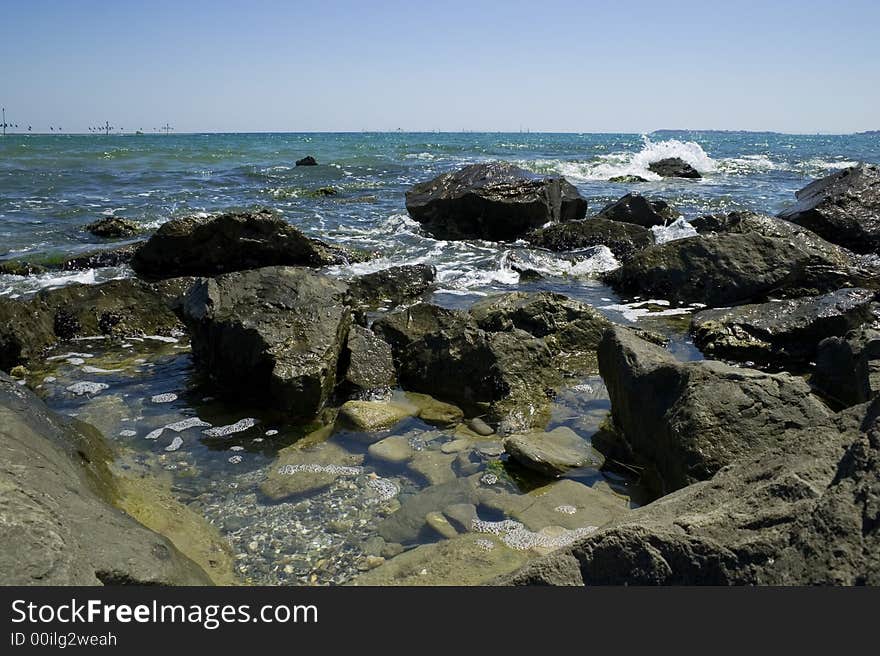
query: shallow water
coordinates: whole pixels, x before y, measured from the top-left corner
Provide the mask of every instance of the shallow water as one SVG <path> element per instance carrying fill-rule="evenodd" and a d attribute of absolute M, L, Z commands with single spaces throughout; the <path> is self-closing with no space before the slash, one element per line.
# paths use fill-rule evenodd
<path fill-rule="evenodd" d="M 83 226 L 102 215 L 119 214 L 152 229 L 176 215 L 268 204 L 309 234 L 381 253 L 379 258 L 361 265 L 331 268 L 328 273 L 345 277 L 404 263 L 428 262 L 438 267 L 439 288 L 431 300 L 444 306 L 464 308 L 488 293 L 516 290 L 561 292 L 596 307 L 615 321 L 638 325 L 669 337 L 669 350 L 682 360 L 701 358 L 684 329 L 693 307 L 673 307 L 662 299 L 621 299 L 595 276 L 617 265 L 609 251 L 602 247 L 571 257 L 535 251 L 523 243 L 455 242 L 430 239 L 405 213 L 404 194 L 409 185 L 464 164 L 489 159 L 509 159 L 535 172 L 565 174 L 588 200 L 593 212 L 632 189 L 665 199 L 688 220 L 704 213 L 745 209 L 774 213 L 792 200 L 794 192 L 810 180 L 858 160 L 880 162 L 878 136 L 806 136 L 729 133 L 676 133 L 657 135 L 419 134 L 312 134 L 6 137 L 0 144 L 0 259 L 80 252 L 110 243 L 83 232 Z M 214 523 L 231 544 L 241 580 L 269 584 L 333 584 L 346 582 L 365 568 L 366 557 L 390 556 L 398 547 L 377 536 L 381 522 L 429 486 L 429 479 L 412 468 L 380 461 L 365 454 L 370 443 L 391 435 L 404 435 L 411 450 L 440 460 L 439 474 L 522 495 L 546 482 L 500 457 L 497 440 L 475 441 L 464 456 L 450 450 L 460 434 L 410 418 L 377 435 L 337 429 L 327 441 L 363 458 L 322 491 L 304 498 L 272 502 L 259 490 L 281 449 L 308 437 L 319 425 L 293 426 L 280 417 L 231 399 L 219 399 L 195 371 L 185 335 L 174 341 L 146 338 L 111 344 L 99 339 L 62 345 L 29 380 L 52 408 L 94 423 L 133 462 L 171 478 L 174 495 Z M 588 441 L 608 414 L 609 401 L 599 376 L 584 376 L 556 394 L 549 428 L 566 425 Z M 0 276 L 0 295 L 16 296 L 72 282 L 94 283 L 131 274 L 122 267 L 33 277 Z M 586 468 L 569 476 L 631 506 L 643 500 L 636 471 L 618 465 L 607 471 Z M 665 156 L 681 156 L 705 174 L 701 181 L 655 180 L 646 164 Z M 547 537 L 495 523 L 509 518 L 482 508 L 478 527 L 489 533 L 505 532 L 512 545 L 546 545 Z M 541 281 L 520 281 L 514 262 L 545 273 Z M 631 185 L 608 183 L 608 176 L 638 174 L 652 181 Z M 661 239 L 688 236 L 685 222 L 661 230 Z M 440 538 L 424 531 L 404 544 L 405 549 Z M 294 160 L 313 154 L 323 167 L 294 167 Z M 326 185 L 338 189 L 339 195 L 320 199 L 311 192 Z M 553 535 L 552 545 L 572 536 L 565 532 Z M 571 508 L 559 505 L 560 524 Z"/>

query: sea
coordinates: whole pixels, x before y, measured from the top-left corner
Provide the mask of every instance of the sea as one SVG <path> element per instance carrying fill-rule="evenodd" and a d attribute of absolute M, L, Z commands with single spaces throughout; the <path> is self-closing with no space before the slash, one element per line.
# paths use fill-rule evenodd
<path fill-rule="evenodd" d="M 701 359 L 687 335 L 688 316 L 696 307 L 674 307 L 664 299 L 621 299 L 601 281 L 600 274 L 620 265 L 602 245 L 567 255 L 532 249 L 525 243 L 435 240 L 406 215 L 405 192 L 414 184 L 471 163 L 504 159 L 539 174 L 565 176 L 588 201 L 590 214 L 632 190 L 667 202 L 681 216 L 669 225 L 654 228 L 658 242 L 695 235 L 688 221 L 704 214 L 745 210 L 774 214 L 795 200 L 795 192 L 811 181 L 860 162 L 880 163 L 880 135 L 812 135 L 742 132 L 663 131 L 646 134 L 407 133 L 56 135 L 8 135 L 0 139 L 0 259 L 44 260 L 123 244 L 91 236 L 84 226 L 104 216 L 122 216 L 139 224 L 147 234 L 172 218 L 267 206 L 309 235 L 377 253 L 368 263 L 329 268 L 326 273 L 344 278 L 401 264 L 430 263 L 437 268 L 437 289 L 430 300 L 448 307 L 464 307 L 489 294 L 515 290 L 558 291 L 590 304 L 618 322 L 639 324 L 668 336 L 671 352 L 681 359 Z M 361 465 L 340 468 L 336 482 L 307 496 L 279 502 L 267 499 L 260 489 L 281 450 L 314 438 L 314 426 L 295 426 L 269 410 L 219 398 L 194 365 L 186 336 L 142 336 L 115 343 L 92 340 L 63 344 L 30 370 L 25 381 L 54 410 L 93 423 L 116 447 L 118 468 L 151 475 L 165 491 L 212 525 L 227 545 L 237 579 L 259 584 L 341 584 L 399 552 L 435 543 L 441 537 L 426 528 L 398 544 L 382 535 L 381 523 L 435 483 L 410 468 L 363 458 Z M 499 457 L 498 444 L 480 444 L 452 461 L 453 443 L 462 436 L 411 419 L 377 436 L 336 429 L 326 441 L 363 456 L 370 441 L 403 434 L 414 453 L 423 452 L 463 486 L 470 476 L 523 496 L 546 484 Z M 549 427 L 566 426 L 589 441 L 607 416 L 611 403 L 596 371 L 557 393 Z M 92 284 L 133 275 L 125 266 L 27 276 L 0 275 L 0 296 L 20 300 L 40 290 L 75 283 Z M 545 551 L 592 529 L 541 532 L 494 513 L 475 523 L 503 548 Z M 634 507 L 647 500 L 636 469 L 619 462 L 614 467 L 571 472 L 570 477 Z M 651 161 L 678 156 L 703 174 L 700 180 L 661 179 L 647 169 Z M 612 183 L 609 177 L 640 175 L 646 182 Z M 320 165 L 296 167 L 295 161 L 310 154 Z M 523 268 L 540 272 L 542 278 L 519 279 Z M 329 186 L 337 192 L 327 197 L 316 191 Z"/>

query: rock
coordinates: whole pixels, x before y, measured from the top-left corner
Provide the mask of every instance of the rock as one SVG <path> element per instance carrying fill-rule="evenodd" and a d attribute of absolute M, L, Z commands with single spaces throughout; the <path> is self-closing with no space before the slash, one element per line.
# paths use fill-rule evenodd
<path fill-rule="evenodd" d="M 368 451 L 369 456 L 376 460 L 394 465 L 402 464 L 407 462 L 413 458 L 414 451 L 409 442 L 408 438 L 404 436 L 391 436 L 377 442 L 369 446 Z"/>
<path fill-rule="evenodd" d="M 456 458 L 455 454 L 447 454 L 432 450 L 422 450 L 415 453 L 408 465 L 408 469 L 416 478 L 424 480 L 428 485 L 436 486 L 451 482 L 456 480 L 456 476 L 452 469 L 452 464 Z"/>
<path fill-rule="evenodd" d="M 635 175 L 622 175 L 620 176 L 616 176 L 609 178 L 608 182 L 617 183 L 637 183 L 648 182 L 645 178 Z"/>
<path fill-rule="evenodd" d="M 689 164 L 680 158 L 675 157 L 673 158 L 665 158 L 653 163 L 649 164 L 648 169 L 652 172 L 663 177 L 673 177 L 697 179 L 702 177 L 700 173 Z"/>
<path fill-rule="evenodd" d="M 874 314 L 876 291 L 857 288 L 839 290 L 825 295 L 721 309 L 706 310 L 693 315 L 691 326 L 694 342 L 708 357 L 757 362 L 766 365 L 803 366 L 813 361 L 819 342 L 828 337 L 842 337 L 850 330 L 872 319 Z"/>
<path fill-rule="evenodd" d="M 147 528 L 111 504 L 120 494 L 119 484 L 108 468 L 111 455 L 99 434 L 87 424 L 64 418 L 52 412 L 33 394 L 5 375 L 0 375 L 0 501 L 3 511 L 3 529 L 0 533 L 0 581 L 4 585 L 101 585 L 128 584 L 207 585 L 212 581 L 201 568 L 185 556 L 167 539 Z"/>
<path fill-rule="evenodd" d="M 130 237 L 136 234 L 140 231 L 139 225 L 130 220 L 120 217 L 112 216 L 108 216 L 91 223 L 87 225 L 85 229 L 93 235 L 104 238 L 123 238 Z"/>
<path fill-rule="evenodd" d="M 296 161 L 295 164 L 297 166 L 315 166 L 318 164 L 316 160 L 313 156 L 307 156 L 303 158 Z"/>
<path fill-rule="evenodd" d="M 0 368 L 7 371 L 17 365 L 39 361 L 46 350 L 58 341 L 81 337 L 105 335 L 115 337 L 143 335 L 168 335 L 183 328 L 172 310 L 174 295 L 168 286 L 151 285 L 137 280 L 123 279 L 95 285 L 74 284 L 60 288 L 42 291 L 29 299 L 0 298 Z"/>
<path fill-rule="evenodd" d="M 759 302 L 771 296 L 797 296 L 826 293 L 864 281 L 853 272 L 852 261 L 847 258 L 839 259 L 836 252 L 819 252 L 808 243 L 788 238 L 768 237 L 754 231 L 742 233 L 728 233 L 705 235 L 672 241 L 643 250 L 616 270 L 606 275 L 606 281 L 619 292 L 686 303 L 699 302 L 712 306 L 721 306 L 747 302 Z"/>
<path fill-rule="evenodd" d="M 303 447 L 297 443 L 278 452 L 278 456 L 271 466 L 265 479 L 260 486 L 261 492 L 273 501 L 280 501 L 288 498 L 312 495 L 322 491 L 333 484 L 340 477 L 357 475 L 364 458 L 363 454 L 353 454 L 333 442 L 324 441 L 309 447 Z M 329 431 L 321 431 L 321 435 L 326 435 Z"/>
<path fill-rule="evenodd" d="M 463 418 L 463 413 L 461 409 L 454 405 L 442 402 L 435 399 L 428 395 L 409 392 L 405 395 L 408 400 L 419 408 L 418 417 L 428 424 L 443 427 L 449 427 L 458 424 Z"/>
<path fill-rule="evenodd" d="M 637 252 L 654 244 L 654 235 L 650 230 L 634 224 L 594 217 L 589 219 L 555 224 L 533 231 L 524 237 L 531 245 L 557 252 L 572 251 L 603 245 L 609 248 L 615 257 L 621 262 L 630 258 Z"/>
<path fill-rule="evenodd" d="M 475 503 L 477 496 L 476 482 L 473 478 L 456 479 L 443 484 L 427 487 L 416 494 L 405 499 L 398 510 L 381 521 L 377 527 L 377 533 L 388 542 L 396 542 L 407 544 L 414 542 L 425 527 L 425 517 L 430 512 L 443 509 L 453 504 L 466 503 Z"/>
<path fill-rule="evenodd" d="M 69 257 L 61 262 L 59 268 L 62 270 L 75 271 L 106 267 L 117 267 L 130 264 L 140 243 L 126 245 L 111 249 L 103 249 Z"/>
<path fill-rule="evenodd" d="M 571 479 L 561 479 L 531 491 L 523 497 L 523 503 L 510 512 L 512 518 L 523 523 L 529 530 L 538 531 L 550 526 L 561 526 L 570 530 L 592 526 L 601 527 L 616 519 L 624 517 L 630 512 L 615 496 L 594 489 Z"/>
<path fill-rule="evenodd" d="M 679 215 L 663 200 L 649 200 L 635 192 L 631 192 L 620 199 L 605 206 L 596 217 L 603 219 L 638 225 L 645 228 L 650 228 L 654 226 L 662 226 L 675 220 Z"/>
<path fill-rule="evenodd" d="M 407 309 L 385 314 L 372 325 L 374 332 L 390 344 L 397 361 L 408 346 L 428 334 L 441 330 L 448 329 L 466 322 L 468 318 L 467 314 L 461 311 L 445 309 L 435 305 L 424 303 L 419 303 Z"/>
<path fill-rule="evenodd" d="M 561 177 L 544 177 L 527 172 L 509 163 L 497 162 L 471 165 L 457 171 L 443 174 L 430 181 L 418 184 L 406 193 L 406 206 L 410 215 L 436 237 L 442 239 L 484 239 L 496 241 L 510 241 L 548 222 L 558 222 L 584 218 L 588 206 L 574 186 Z"/>
<path fill-rule="evenodd" d="M 415 408 L 388 401 L 367 401 L 351 400 L 342 405 L 339 412 L 339 420 L 360 431 L 373 432 L 386 429 L 415 414 Z"/>
<path fill-rule="evenodd" d="M 476 417 L 468 420 L 467 422 L 467 426 L 478 435 L 483 436 L 495 435 L 495 430 L 480 418 Z"/>
<path fill-rule="evenodd" d="M 382 305 L 395 306 L 417 299 L 432 289 L 436 274 L 436 270 L 433 266 L 420 264 L 392 267 L 356 277 L 350 283 L 350 289 L 353 301 L 357 307 L 374 308 Z"/>
<path fill-rule="evenodd" d="M 859 164 L 814 181 L 796 193 L 797 204 L 780 212 L 780 217 L 814 231 L 829 241 L 860 253 L 877 253 L 880 249 L 880 166 L 866 164 Z"/>
<path fill-rule="evenodd" d="M 353 324 L 349 333 L 343 358 L 344 381 L 352 389 L 366 392 L 387 388 L 396 384 L 396 373 L 393 361 L 393 355 L 390 345 L 376 335 L 370 330 Z"/>
<path fill-rule="evenodd" d="M 333 187 L 321 187 L 314 190 L 313 194 L 318 197 L 327 197 L 334 196 L 338 195 L 338 190 Z"/>
<path fill-rule="evenodd" d="M 793 433 L 764 449 L 749 453 L 707 481 L 694 484 L 633 511 L 566 548 L 533 562 L 515 574 L 494 580 L 499 584 L 654 585 L 878 585 L 880 530 L 870 514 L 878 502 L 878 401 L 874 401 Z"/>
<path fill-rule="evenodd" d="M 466 533 L 472 531 L 473 521 L 478 519 L 477 510 L 475 505 L 471 503 L 457 503 L 444 507 L 442 513 L 458 533 Z"/>
<path fill-rule="evenodd" d="M 338 280 L 304 269 L 285 267 L 267 267 L 261 269 L 231 273 L 197 282 L 187 294 L 181 311 L 191 333 L 193 353 L 196 364 L 227 391 L 287 412 L 294 418 L 311 419 L 321 411 L 336 383 L 337 365 L 348 335 L 351 319 L 346 286 Z"/>
<path fill-rule="evenodd" d="M 639 464 L 647 468 L 646 483 L 651 484 L 652 473 L 658 478 L 652 486 L 662 493 L 667 493 L 698 481 L 710 478 L 723 467 L 760 450 L 767 450 L 807 427 L 826 424 L 832 412 L 810 392 L 810 387 L 801 379 L 785 374 L 770 374 L 711 361 L 679 362 L 665 350 L 639 338 L 624 328 L 616 327 L 607 331 L 599 350 L 599 368 L 611 399 L 612 419 L 624 444 Z"/>
<path fill-rule="evenodd" d="M 317 267 L 363 261 L 370 257 L 365 254 L 307 237 L 276 214 L 267 210 L 242 212 L 230 212 L 210 217 L 189 217 L 171 220 L 162 225 L 135 253 L 131 265 L 140 276 L 158 279 L 185 275 L 198 276 L 213 276 L 224 273 L 277 265 Z"/>
<path fill-rule="evenodd" d="M 522 465 L 550 477 L 557 477 L 569 470 L 588 466 L 598 468 L 603 464 L 604 458 L 583 439 L 567 427 L 558 427 L 548 432 L 538 432 L 526 434 L 512 435 L 504 440 L 504 449 L 513 459 Z"/>
<path fill-rule="evenodd" d="M 823 394 L 844 406 L 851 406 L 871 400 L 880 393 L 880 331 L 873 327 L 863 326 L 840 337 L 830 337 L 819 343 L 816 355 L 816 364 L 812 382 Z"/>
<path fill-rule="evenodd" d="M 442 538 L 449 539 L 456 537 L 459 533 L 450 523 L 446 518 L 443 513 L 436 511 L 428 512 L 425 517 L 426 525 Z"/>
<path fill-rule="evenodd" d="M 405 552 L 387 561 L 379 567 L 354 578 L 349 584 L 357 586 L 452 585 L 459 586 L 482 585 L 497 577 L 514 571 L 528 560 L 527 552 L 510 549 L 495 536 L 468 534 L 431 544 L 426 544 Z"/>

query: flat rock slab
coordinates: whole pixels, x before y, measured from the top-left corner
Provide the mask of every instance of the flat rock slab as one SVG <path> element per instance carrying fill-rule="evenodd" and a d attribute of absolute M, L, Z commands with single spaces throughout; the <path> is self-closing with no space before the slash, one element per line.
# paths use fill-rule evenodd
<path fill-rule="evenodd" d="M 405 463 L 412 459 L 415 452 L 409 442 L 409 438 L 402 436 L 391 436 L 375 443 L 369 446 L 368 453 L 372 459 L 387 463 L 394 465 Z"/>
<path fill-rule="evenodd" d="M 403 420 L 416 414 L 417 409 L 412 406 L 400 404 L 389 401 L 361 401 L 355 400 L 344 403 L 339 411 L 339 420 L 358 430 L 366 432 L 373 432 L 388 429 Z"/>
<path fill-rule="evenodd" d="M 525 495 L 525 504 L 511 511 L 511 518 L 522 522 L 529 530 L 538 531 L 551 526 L 560 526 L 572 530 L 594 526 L 601 527 L 616 519 L 625 517 L 629 510 L 619 498 L 600 489 L 596 489 L 570 479 L 562 479 L 532 491 Z"/>
<path fill-rule="evenodd" d="M 364 459 L 363 454 L 354 454 L 332 442 L 324 442 L 312 447 L 302 448 L 296 444 L 281 450 L 260 487 L 262 493 L 275 502 L 291 497 L 306 496 L 317 493 L 329 487 L 341 476 L 357 476 L 360 472 L 360 466 Z"/>
<path fill-rule="evenodd" d="M 601 467 L 605 458 L 585 440 L 567 427 L 557 427 L 551 431 L 512 435 L 504 440 L 504 450 L 515 460 L 522 465 L 548 476 L 557 477 L 572 469 L 584 467 Z"/>

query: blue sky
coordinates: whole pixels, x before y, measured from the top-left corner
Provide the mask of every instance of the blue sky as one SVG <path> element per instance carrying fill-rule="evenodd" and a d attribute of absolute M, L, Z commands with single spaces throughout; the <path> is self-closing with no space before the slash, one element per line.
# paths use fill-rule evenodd
<path fill-rule="evenodd" d="M 179 131 L 450 130 L 644 132 L 662 128 L 744 129 L 795 132 L 847 132 L 880 128 L 880 2 L 863 0 L 840 2 L 627 0 L 623 2 L 559 1 L 320 1 L 176 2 L 0 0 L 0 99 L 9 119 L 44 132 L 51 124 L 76 132 L 106 120 L 128 131 L 170 123 Z"/>

